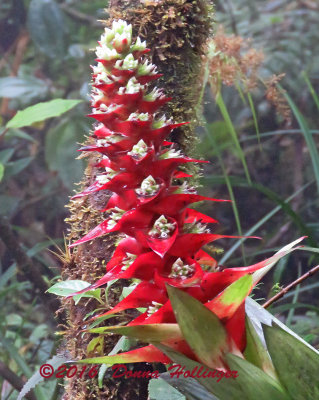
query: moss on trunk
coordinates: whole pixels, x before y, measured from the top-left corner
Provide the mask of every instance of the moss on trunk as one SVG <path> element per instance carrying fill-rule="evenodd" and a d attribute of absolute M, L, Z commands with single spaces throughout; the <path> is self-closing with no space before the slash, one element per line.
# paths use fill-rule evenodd
<path fill-rule="evenodd" d="M 151 56 L 159 71 L 163 76 L 156 84 L 174 99 L 166 106 L 166 113 L 177 122 L 190 121 L 190 124 L 177 129 L 171 139 L 178 143 L 185 154 L 193 155 L 196 139 L 194 129 L 197 123 L 197 115 L 202 87 L 203 58 L 205 54 L 207 38 L 211 30 L 212 8 L 207 0 L 185 0 L 141 1 L 111 0 L 109 10 L 110 19 L 105 24 L 110 25 L 113 19 L 123 19 L 132 24 L 134 37 L 138 35 L 147 41 L 147 45 L 151 50 Z M 139 379 L 128 380 L 105 378 L 102 390 L 98 388 L 97 379 L 89 379 L 84 375 L 82 379 L 75 377 L 66 381 L 64 400 L 106 399 L 111 400 L 138 399 L 147 400 L 147 380 Z M 66 258 L 62 273 L 62 279 L 80 279 L 93 283 L 105 273 L 105 265 L 113 253 L 116 235 L 110 234 L 78 247 Z M 85 316 L 99 306 L 93 299 L 82 299 L 76 307 L 72 299 L 63 300 L 62 309 L 67 315 L 64 346 L 75 360 L 87 357 L 87 346 L 93 336 L 89 335 L 83 336 L 81 332 Z M 69 234 L 67 238 L 73 241 L 80 238 L 104 219 L 101 211 L 110 194 L 98 192 L 88 197 L 77 199 L 70 202 Z M 97 172 L 93 165 L 95 160 L 91 153 L 88 158 L 88 166 L 81 184 L 81 190 L 93 183 Z M 110 307 L 116 303 L 121 291 L 123 283 L 111 288 L 108 300 Z M 111 336 L 105 337 L 104 354 L 108 353 L 114 346 L 119 337 Z M 115 324 L 129 318 L 128 314 L 120 318 L 112 318 L 108 323 Z M 198 169 L 192 167 L 191 173 L 198 177 Z"/>

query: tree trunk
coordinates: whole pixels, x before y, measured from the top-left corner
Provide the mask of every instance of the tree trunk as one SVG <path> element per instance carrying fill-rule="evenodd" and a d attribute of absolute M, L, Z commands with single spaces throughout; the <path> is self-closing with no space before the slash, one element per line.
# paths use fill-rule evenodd
<path fill-rule="evenodd" d="M 190 124 L 176 129 L 171 139 L 178 144 L 184 153 L 189 156 L 193 153 L 196 140 L 194 129 L 196 125 L 202 87 L 203 65 L 202 61 L 206 50 L 206 42 L 211 30 L 212 7 L 204 0 L 165 0 L 161 1 L 133 0 L 111 0 L 108 12 L 110 17 L 106 24 L 111 25 L 113 19 L 122 19 L 132 24 L 134 37 L 140 36 L 151 50 L 152 61 L 163 75 L 156 83 L 172 100 L 163 111 L 176 122 L 190 121 Z M 132 379 L 124 380 L 105 377 L 102 390 L 98 388 L 97 378 L 89 379 L 85 374 L 81 379 L 77 376 L 67 380 L 63 400 L 105 399 L 112 400 L 137 399 L 146 400 L 148 396 L 147 391 L 147 379 Z M 93 283 L 104 274 L 105 266 L 112 255 L 116 238 L 116 234 L 109 234 L 92 242 L 83 244 L 65 255 L 65 261 L 62 272 L 63 279 L 79 279 Z M 83 323 L 86 315 L 100 306 L 95 300 L 83 298 L 76 307 L 71 299 L 64 300 L 61 308 L 67 315 L 64 347 L 69 351 L 73 359 L 82 359 L 87 357 L 87 346 L 94 335 L 82 335 Z M 71 216 L 66 220 L 70 225 L 68 239 L 73 241 L 82 237 L 91 229 L 104 220 L 103 215 L 100 211 L 105 205 L 110 194 L 103 190 L 90 196 L 70 201 L 69 205 Z M 96 174 L 94 155 L 90 155 L 84 178 L 81 184 L 82 190 L 94 182 Z M 117 303 L 124 283 L 112 285 L 107 299 L 110 307 Z M 119 338 L 111 335 L 106 337 L 102 354 L 109 354 Z M 115 317 L 105 322 L 114 325 L 129 319 L 128 315 L 121 317 Z M 193 165 L 189 171 L 196 177 L 199 172 Z M 88 139 L 89 144 L 93 139 Z"/>

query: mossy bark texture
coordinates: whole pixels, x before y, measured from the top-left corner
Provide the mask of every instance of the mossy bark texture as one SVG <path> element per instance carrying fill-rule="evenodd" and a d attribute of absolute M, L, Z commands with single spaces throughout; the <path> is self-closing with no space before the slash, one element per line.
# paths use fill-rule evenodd
<path fill-rule="evenodd" d="M 207 38 L 211 31 L 212 8 L 207 0 L 165 0 L 161 1 L 133 0 L 111 0 L 108 12 L 110 16 L 105 25 L 110 25 L 114 19 L 122 19 L 132 24 L 134 37 L 140 36 L 151 50 L 152 61 L 163 75 L 156 83 L 172 100 L 163 111 L 176 122 L 190 121 L 191 123 L 176 130 L 171 140 L 178 143 L 185 155 L 193 155 L 196 141 L 194 131 L 197 121 L 197 113 L 202 85 L 203 59 L 205 55 Z M 98 389 L 97 378 L 91 379 L 86 376 L 67 379 L 63 400 L 76 400 L 99 399 L 112 400 L 147 399 L 147 379 L 112 379 L 106 375 L 102 389 Z M 92 283 L 105 274 L 105 265 L 111 257 L 115 247 L 116 235 L 110 234 L 77 247 L 67 256 L 62 272 L 62 279 L 81 279 Z M 100 306 L 94 299 L 82 299 L 76 307 L 72 299 L 63 300 L 61 311 L 65 311 L 67 316 L 64 346 L 73 359 L 82 359 L 88 356 L 86 347 L 93 337 L 87 334 L 83 336 L 82 332 L 84 319 L 87 314 Z M 105 205 L 110 194 L 104 191 L 104 193 L 98 192 L 90 196 L 71 201 L 69 205 L 70 211 L 68 240 L 74 241 L 82 237 L 91 229 L 104 220 L 103 215 L 100 211 Z M 94 165 L 94 156 L 89 155 L 88 164 L 81 186 L 82 190 L 94 182 L 97 171 Z M 108 354 L 119 338 L 111 335 L 105 337 L 104 348 L 89 354 L 90 356 Z M 124 282 L 110 288 L 107 302 L 111 308 L 118 300 Z M 114 325 L 119 322 L 128 321 L 130 317 L 127 313 L 124 317 L 110 319 L 105 322 Z M 198 170 L 194 169 L 189 173 L 198 174 Z"/>

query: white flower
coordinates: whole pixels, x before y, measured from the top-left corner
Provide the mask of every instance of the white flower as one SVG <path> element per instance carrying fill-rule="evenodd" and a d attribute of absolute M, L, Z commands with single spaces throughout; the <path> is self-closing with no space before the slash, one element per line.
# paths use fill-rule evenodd
<path fill-rule="evenodd" d="M 196 194 L 197 192 L 195 187 L 191 186 L 186 182 L 182 182 L 184 183 L 173 193 L 176 194 L 182 193 L 185 194 Z"/>
<path fill-rule="evenodd" d="M 120 56 L 115 49 L 110 49 L 106 46 L 105 45 L 101 45 L 96 48 L 96 54 L 98 59 L 109 60 L 107 61 L 112 60 L 120 58 Z"/>
<path fill-rule="evenodd" d="M 135 190 L 138 195 L 143 196 L 152 196 L 156 194 L 160 186 L 159 184 L 156 184 L 156 182 L 152 175 L 150 175 L 142 181 L 140 188 L 139 188 Z"/>
<path fill-rule="evenodd" d="M 148 121 L 149 119 L 149 114 L 147 113 L 131 113 L 129 117 L 128 118 L 129 121 L 133 120 Z"/>
<path fill-rule="evenodd" d="M 184 232 L 187 233 L 198 233 L 196 234 L 205 233 L 210 233 L 210 231 L 207 227 L 207 225 L 199 223 L 200 222 L 192 222 L 194 223 L 186 224 L 184 226 Z"/>
<path fill-rule="evenodd" d="M 169 223 L 167 219 L 166 219 L 164 215 L 163 215 L 157 219 L 154 224 L 152 229 L 149 231 L 149 235 L 154 236 L 156 236 L 162 239 L 166 239 L 172 234 L 175 229 L 175 223 Z"/>
<path fill-rule="evenodd" d="M 152 306 L 149 306 L 147 310 L 147 316 L 149 317 L 160 309 L 160 308 L 164 305 L 155 301 L 152 301 Z"/>
<path fill-rule="evenodd" d="M 112 24 L 112 31 L 116 34 L 121 34 L 125 33 L 128 35 L 132 35 L 132 25 L 127 23 L 126 21 L 120 19 L 118 20 L 114 20 Z"/>
<path fill-rule="evenodd" d="M 165 96 L 162 90 L 161 90 L 156 87 L 152 90 L 152 91 L 144 96 L 144 100 L 147 101 L 155 101 L 160 98 L 165 97 Z"/>
<path fill-rule="evenodd" d="M 116 50 L 120 53 L 126 52 L 128 51 L 131 44 L 131 35 L 129 35 L 124 32 L 123 34 L 116 33 L 113 41 L 113 45 Z"/>
<path fill-rule="evenodd" d="M 110 104 L 112 105 L 106 106 L 106 105 L 102 103 L 98 109 L 93 109 L 93 113 L 98 114 L 110 113 L 111 112 L 117 109 L 119 106 L 115 104 Z"/>
<path fill-rule="evenodd" d="M 110 181 L 113 177 L 117 175 L 117 172 L 112 169 L 108 167 L 105 167 L 106 174 L 98 175 L 96 177 L 97 182 L 101 185 L 103 185 Z"/>
<path fill-rule="evenodd" d="M 176 150 L 173 148 L 172 148 L 167 151 L 161 154 L 159 158 L 161 159 L 165 159 L 178 158 L 181 156 L 181 152 L 180 150 Z"/>
<path fill-rule="evenodd" d="M 140 76 L 150 75 L 154 75 L 157 74 L 157 70 L 156 66 L 147 60 L 142 64 L 139 64 L 138 67 L 137 74 Z"/>
<path fill-rule="evenodd" d="M 102 91 L 98 89 L 94 89 L 94 91 L 92 91 L 91 95 L 92 101 L 96 103 L 96 102 L 101 101 L 103 100 L 105 96 L 103 92 L 104 91 Z"/>
<path fill-rule="evenodd" d="M 100 41 L 101 46 L 110 46 L 110 44 L 113 39 L 115 35 L 115 33 L 112 29 L 106 28 L 105 28 L 104 32 L 101 36 Z"/>
<path fill-rule="evenodd" d="M 171 119 L 167 120 L 165 114 L 158 119 L 154 120 L 152 126 L 153 129 L 158 129 L 168 125 L 172 123 Z"/>
<path fill-rule="evenodd" d="M 138 256 L 130 253 L 126 253 L 126 258 L 122 260 L 123 267 L 120 269 L 123 271 L 129 268 L 135 260 L 137 257 Z"/>
<path fill-rule="evenodd" d="M 109 229 L 112 229 L 122 217 L 125 212 L 125 210 L 123 210 L 117 207 L 115 207 L 111 209 L 112 213 L 110 214 L 108 224 L 107 224 Z"/>
<path fill-rule="evenodd" d="M 139 83 L 138 82 L 135 77 L 132 77 L 127 83 L 126 87 L 120 87 L 119 91 L 117 92 L 120 94 L 124 94 L 124 93 L 128 94 L 132 94 L 137 93 L 142 90 L 144 90 L 145 86 L 144 86 Z"/>
<path fill-rule="evenodd" d="M 108 143 L 106 139 L 99 139 L 96 141 L 96 145 L 100 147 L 102 147 L 108 145 Z"/>
<path fill-rule="evenodd" d="M 124 59 L 125 60 L 120 60 L 116 61 L 115 66 L 115 68 L 122 70 L 136 69 L 138 65 L 138 60 L 135 60 L 132 54 L 128 54 Z"/>
<path fill-rule="evenodd" d="M 110 180 L 108 176 L 109 175 L 98 175 L 97 174 L 96 179 L 100 185 L 104 185 L 105 184 Z"/>
<path fill-rule="evenodd" d="M 142 51 L 146 49 L 146 41 L 142 42 L 140 38 L 141 37 L 137 37 L 136 42 L 134 45 L 132 45 L 130 50 L 133 52 L 134 51 Z"/>
<path fill-rule="evenodd" d="M 186 279 L 194 273 L 194 267 L 184 263 L 181 258 L 178 258 L 174 263 L 172 266 L 171 272 L 169 276 L 171 278 L 175 278 Z"/>
<path fill-rule="evenodd" d="M 132 147 L 132 150 L 127 154 L 129 155 L 136 158 L 142 158 L 146 155 L 148 151 L 148 147 L 146 143 L 141 139 L 137 144 Z"/>

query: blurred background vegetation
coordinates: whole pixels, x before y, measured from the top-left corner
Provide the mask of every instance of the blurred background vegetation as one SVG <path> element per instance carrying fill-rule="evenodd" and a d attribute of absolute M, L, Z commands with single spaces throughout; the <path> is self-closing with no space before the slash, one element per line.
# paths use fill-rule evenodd
<path fill-rule="evenodd" d="M 84 160 L 76 160 L 78 144 L 89 133 L 91 121 L 85 117 L 89 110 L 88 98 L 90 77 L 90 65 L 95 57 L 92 51 L 103 27 L 97 20 L 107 17 L 105 0 L 1 0 L 0 8 L 0 238 L 0 399 L 16 399 L 15 389 L 43 363 L 55 354 L 58 344 L 54 336 L 59 321 L 53 319 L 58 304 L 43 293 L 43 288 L 59 278 L 59 259 L 48 250 L 57 251 L 56 246 L 64 247 L 63 234 L 66 230 L 67 201 L 84 173 Z M 201 192 L 233 200 L 233 205 L 202 205 L 202 210 L 220 220 L 217 232 L 262 236 L 263 241 L 222 241 L 213 250 L 222 265 L 233 266 L 249 265 L 271 254 L 285 244 L 301 236 L 308 236 L 304 243 L 307 247 L 317 247 L 319 236 L 318 205 L 319 175 L 318 140 L 319 84 L 319 3 L 314 0 L 216 0 L 216 41 L 211 47 L 206 76 L 208 84 L 203 94 L 204 106 L 200 118 L 198 153 L 212 162 L 203 175 Z M 319 283 L 314 276 L 272 306 L 270 310 L 311 343 L 319 347 Z M 281 261 L 253 295 L 260 303 L 318 263 L 318 255 L 299 251 Z M 51 99 L 78 99 L 84 101 L 63 115 L 18 128 L 5 127 L 17 111 Z M 38 399 L 59 399 L 57 381 L 49 381 L 36 394 Z M 9 368 L 15 375 L 15 388 L 3 378 Z"/>

